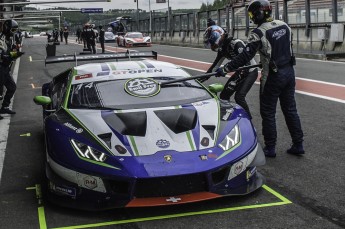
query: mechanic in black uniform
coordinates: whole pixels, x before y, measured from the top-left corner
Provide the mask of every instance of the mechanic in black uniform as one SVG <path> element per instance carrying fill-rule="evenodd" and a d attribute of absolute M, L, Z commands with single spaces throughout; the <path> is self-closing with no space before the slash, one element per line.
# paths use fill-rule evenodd
<path fill-rule="evenodd" d="M 212 72 L 214 69 L 218 69 L 226 58 L 231 60 L 241 53 L 245 47 L 245 43 L 239 39 L 233 39 L 232 37 L 228 37 L 228 35 L 222 28 L 214 24 L 207 28 L 204 34 L 204 41 L 205 47 L 217 52 L 217 56 L 213 63 L 210 67 L 207 72 L 208 73 Z M 252 118 L 248 105 L 245 98 L 247 94 L 256 80 L 258 76 L 258 72 L 257 68 L 252 68 L 248 70 L 237 71 L 231 76 L 225 85 L 223 90 L 220 95 L 221 102 L 228 102 L 231 96 L 235 93 L 235 102 L 245 109 L 250 119 Z M 245 65 L 255 65 L 256 61 L 252 59 Z"/>
<path fill-rule="evenodd" d="M 3 24 L 2 32 L 0 35 L 0 85 L 4 85 L 6 87 L 6 91 L 5 95 L 3 99 L 2 106 L 0 110 L 0 114 L 15 114 L 15 112 L 9 108 L 10 103 L 13 96 L 16 90 L 16 84 L 13 78 L 10 73 L 10 68 L 12 61 L 24 54 L 23 52 L 17 51 L 10 51 L 11 43 L 11 38 L 18 29 L 18 23 L 14 20 L 6 20 Z M 4 118 L 0 116 L 0 120 Z"/>
<path fill-rule="evenodd" d="M 81 32 L 81 38 L 83 42 L 84 48 L 84 50 L 87 46 L 86 37 L 86 23 L 83 27 L 83 28 Z"/>
<path fill-rule="evenodd" d="M 276 157 L 275 147 L 277 139 L 276 122 L 275 118 L 278 99 L 279 99 L 283 114 L 292 139 L 292 147 L 286 151 L 290 154 L 300 155 L 305 153 L 303 146 L 303 133 L 299 116 L 297 112 L 295 97 L 295 74 L 293 66 L 295 63 L 295 59 L 292 48 L 292 36 L 291 29 L 285 22 L 271 19 L 272 8 L 268 0 L 253 0 L 248 7 L 248 13 L 250 18 L 258 27 L 251 32 L 248 38 L 248 43 L 243 52 L 225 65 L 217 70 L 217 74 L 225 76 L 226 72 L 230 72 L 235 69 L 244 65 L 255 56 L 256 52 L 259 52 L 262 65 L 260 92 L 260 111 L 262 118 L 262 130 L 265 145 L 264 152 L 267 157 Z"/>
<path fill-rule="evenodd" d="M 87 24 L 85 34 L 85 36 L 87 44 L 87 48 L 91 51 L 92 51 L 93 54 L 96 54 L 96 49 L 95 45 L 96 35 L 93 29 L 90 24 Z"/>
<path fill-rule="evenodd" d="M 99 36 L 99 41 L 101 45 L 102 51 L 102 53 L 105 53 L 105 48 L 104 44 L 105 40 L 105 31 L 102 25 L 100 25 L 99 28 L 100 29 Z"/>

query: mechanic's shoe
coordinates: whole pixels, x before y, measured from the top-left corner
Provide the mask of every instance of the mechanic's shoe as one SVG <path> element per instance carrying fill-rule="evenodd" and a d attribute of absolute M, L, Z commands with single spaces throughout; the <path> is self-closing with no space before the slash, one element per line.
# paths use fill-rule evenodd
<path fill-rule="evenodd" d="M 275 148 L 274 146 L 265 146 L 263 150 L 266 157 L 270 157 L 274 158 L 276 157 Z"/>
<path fill-rule="evenodd" d="M 0 114 L 16 114 L 16 112 L 12 110 L 9 109 L 9 107 L 2 107 L 0 110 Z"/>
<path fill-rule="evenodd" d="M 2 118 L 4 117 L 0 116 L 0 120 L 4 119 Z"/>
<path fill-rule="evenodd" d="M 0 100 L 3 100 L 3 96 L 1 94 L 0 96 Z"/>
<path fill-rule="evenodd" d="M 297 155 L 301 155 L 305 153 L 303 146 L 303 144 L 301 143 L 297 144 L 293 144 L 290 149 L 289 148 L 286 152 L 290 154 Z"/>

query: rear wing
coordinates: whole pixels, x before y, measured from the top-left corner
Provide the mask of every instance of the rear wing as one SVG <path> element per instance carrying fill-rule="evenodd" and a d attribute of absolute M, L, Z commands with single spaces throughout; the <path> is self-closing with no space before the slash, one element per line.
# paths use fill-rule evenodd
<path fill-rule="evenodd" d="M 96 54 L 80 55 L 76 55 L 52 56 L 47 56 L 45 60 L 45 65 L 49 64 L 65 62 L 76 62 L 76 66 L 78 62 L 78 61 L 82 61 L 101 60 L 110 60 L 127 59 L 131 60 L 131 58 L 153 58 L 157 60 L 158 55 L 157 52 L 153 51 L 147 51 L 131 52 L 127 51 L 127 52 L 112 53 L 106 54 Z"/>

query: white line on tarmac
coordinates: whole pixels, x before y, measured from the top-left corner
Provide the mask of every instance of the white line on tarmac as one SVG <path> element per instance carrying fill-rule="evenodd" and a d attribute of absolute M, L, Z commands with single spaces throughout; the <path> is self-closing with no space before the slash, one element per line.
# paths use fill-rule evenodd
<path fill-rule="evenodd" d="M 3 167 L 5 156 L 7 142 L 9 129 L 10 123 L 11 115 L 5 115 L 1 121 L 0 119 L 0 181 L 1 183 L 1 178 Z M 18 58 L 15 63 L 14 71 L 13 71 L 12 75 L 15 82 L 17 82 L 19 68 L 20 62 L 20 58 Z M 13 101 L 15 99 L 12 99 L 12 103 L 11 103 L 10 107 L 12 107 Z"/>

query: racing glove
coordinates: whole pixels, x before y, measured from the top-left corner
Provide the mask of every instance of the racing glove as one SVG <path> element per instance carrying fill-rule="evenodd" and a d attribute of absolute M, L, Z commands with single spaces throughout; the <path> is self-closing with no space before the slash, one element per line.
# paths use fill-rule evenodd
<path fill-rule="evenodd" d="M 225 67 L 219 67 L 216 71 L 215 77 L 225 77 L 226 73 L 227 75 L 227 70 L 226 72 Z"/>

